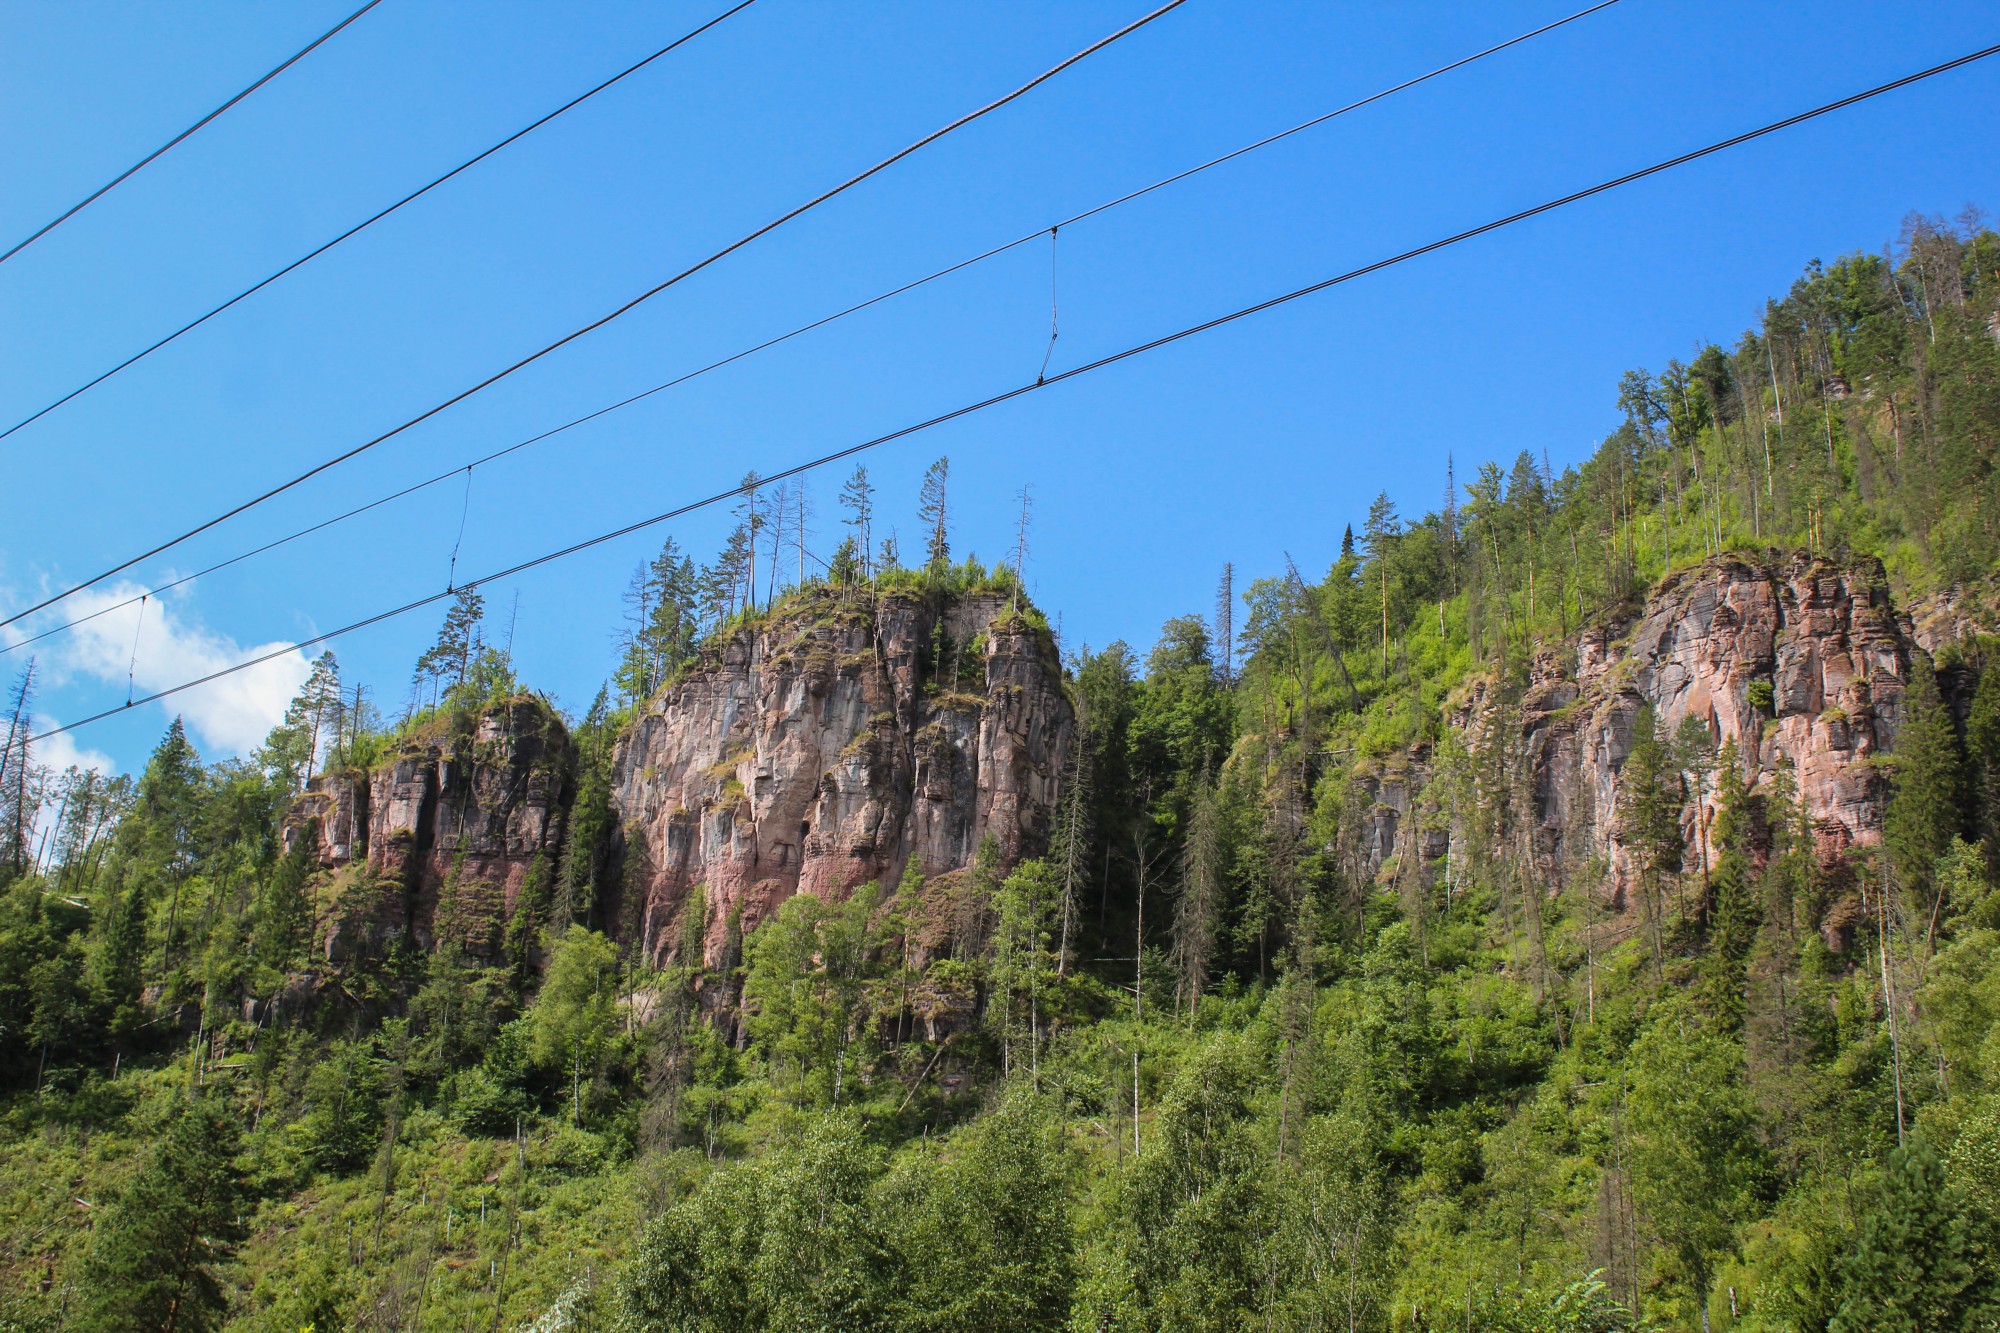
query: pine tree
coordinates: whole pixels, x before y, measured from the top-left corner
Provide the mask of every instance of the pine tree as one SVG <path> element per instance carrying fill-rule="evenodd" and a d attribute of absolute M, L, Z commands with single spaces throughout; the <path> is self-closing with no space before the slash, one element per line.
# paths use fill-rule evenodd
<path fill-rule="evenodd" d="M 39 802 L 29 740 L 34 726 L 32 707 L 36 665 L 32 658 L 17 679 L 8 707 L 4 738 L 0 743 L 0 885 L 27 872 Z"/>
<path fill-rule="evenodd" d="M 1750 882 L 1750 794 L 1743 776 L 1741 758 L 1732 737 L 1717 758 L 1717 809 L 1708 833 L 1715 850 L 1709 888 L 1714 924 L 1711 951 L 1706 966 L 1707 1011 L 1733 1030 L 1743 1022 L 1746 1005 L 1746 965 L 1761 923 L 1761 912 Z"/>
<path fill-rule="evenodd" d="M 650 695 L 654 682 L 652 657 L 646 641 L 654 610 L 655 582 L 649 565 L 642 564 L 633 571 L 622 597 L 625 606 L 624 625 L 618 637 L 619 662 L 612 676 L 626 700 L 640 700 Z"/>
<path fill-rule="evenodd" d="M 435 642 L 419 659 L 414 670 L 413 683 L 420 692 L 426 683 L 430 684 L 433 705 L 443 700 L 464 683 L 468 669 L 480 646 L 480 628 L 484 611 L 484 599 L 475 586 L 469 585 L 457 590 Z"/>
<path fill-rule="evenodd" d="M 668 538 L 650 567 L 656 593 L 651 622 L 647 628 L 645 643 L 656 685 L 693 656 L 699 611 L 700 581 L 692 559 L 681 552 L 673 538 Z"/>
<path fill-rule="evenodd" d="M 835 550 L 828 567 L 828 578 L 833 585 L 840 588 L 846 588 L 865 578 L 864 552 L 850 534 L 842 540 Z"/>
<path fill-rule="evenodd" d="M 843 485 L 839 499 L 848 516 L 842 521 L 853 530 L 854 549 L 858 555 L 860 575 L 864 580 L 872 576 L 871 556 L 874 489 L 864 465 L 857 465 L 855 471 Z"/>
<path fill-rule="evenodd" d="M 1957 737 L 1929 660 L 1913 653 L 1903 724 L 1896 737 L 1893 791 L 1885 818 L 1884 833 L 1899 883 L 1918 920 L 1930 921 L 1936 907 L 1936 865 L 1962 827 L 1965 804 L 1963 765 Z"/>
<path fill-rule="evenodd" d="M 1537 532 L 1547 500 L 1547 494 L 1541 473 L 1531 453 L 1522 449 L 1509 475 L 1506 500 L 1512 539 L 1526 558 L 1526 631 L 1531 638 L 1535 634 L 1537 613 Z"/>
<path fill-rule="evenodd" d="M 1966 727 L 1966 744 L 1974 821 L 1973 833 L 1984 846 L 1987 865 L 2000 874 L 2000 653 L 1989 653 L 1972 700 Z"/>
<path fill-rule="evenodd" d="M 756 552 L 763 531 L 768 521 L 767 506 L 760 497 L 761 476 L 753 469 L 743 477 L 738 489 L 743 498 L 736 508 L 739 524 L 737 531 L 742 537 L 741 554 L 735 572 L 743 581 L 743 609 L 754 611 L 756 604 Z M 737 533 L 732 533 L 730 542 L 733 549 L 737 541 Z"/>
<path fill-rule="evenodd" d="M 1389 548 L 1401 530 L 1394 505 L 1384 491 L 1372 502 L 1364 529 L 1364 544 L 1371 567 L 1372 581 L 1379 589 L 1381 631 L 1380 636 L 1380 671 L 1386 686 L 1388 676 L 1387 640 L 1389 636 L 1389 579 L 1388 560 Z"/>
<path fill-rule="evenodd" d="M 1707 927 L 1712 909 L 1709 860 L 1711 833 L 1703 830 L 1699 822 L 1703 814 L 1709 777 L 1717 768 L 1717 759 L 1714 744 L 1707 722 L 1691 713 L 1683 719 L 1673 738 L 1674 759 L 1686 790 L 1692 801 L 1697 821 L 1695 843 L 1702 880 L 1702 894 L 1697 915 L 1703 927 Z"/>
<path fill-rule="evenodd" d="M 1995 1277 L 1974 1244 L 1960 1202 L 1936 1153 L 1920 1134 L 1891 1155 L 1878 1203 L 1866 1216 L 1842 1260 L 1843 1301 L 1830 1326 L 1830 1333 L 1967 1333 L 1992 1327 L 1991 1320 L 2000 1313 Z"/>
<path fill-rule="evenodd" d="M 947 488 L 949 465 L 949 457 L 941 457 L 928 468 L 921 486 L 918 516 L 926 531 L 926 569 L 935 577 L 949 565 Z"/>
<path fill-rule="evenodd" d="M 159 1140 L 139 1173 L 105 1210 L 82 1274 L 87 1304 L 75 1327 L 91 1333 L 200 1333 L 221 1327 L 228 1302 L 216 1269 L 228 1262 L 243 1231 L 244 1189 L 235 1162 L 239 1132 L 234 1116 L 215 1100 L 189 1102 Z"/>
<path fill-rule="evenodd" d="M 1171 960 L 1192 1022 L 1213 965 L 1216 943 L 1224 911 L 1223 859 L 1224 855 L 1218 792 L 1212 783 L 1204 780 L 1197 788 L 1191 805 L 1182 853 L 1181 882 L 1173 919 Z"/>
<path fill-rule="evenodd" d="M 309 724 L 305 778 L 309 783 L 317 770 L 321 753 L 331 749 L 340 730 L 345 708 L 338 662 L 334 654 L 328 649 L 316 659 L 302 692 Z"/>
<path fill-rule="evenodd" d="M 740 523 L 733 528 L 716 560 L 702 572 L 701 591 L 703 612 L 712 625 L 719 625 L 733 617 L 739 609 L 749 609 L 744 593 L 751 577 L 752 543 L 750 529 L 746 523 Z"/>
<path fill-rule="evenodd" d="M 267 771 L 280 789 L 290 794 L 304 787 L 316 772 L 321 752 L 334 748 L 345 710 L 337 660 L 329 650 L 316 659 L 304 684 L 291 701 L 281 721 L 274 727 L 254 756 L 258 764 Z"/>
<path fill-rule="evenodd" d="M 1619 773 L 1618 789 L 1619 837 L 1636 864 L 1644 916 L 1650 928 L 1657 971 L 1663 964 L 1664 946 L 1663 907 L 1669 879 L 1680 871 L 1685 853 L 1680 817 L 1684 795 L 1680 770 L 1650 705 L 1642 707 L 1633 722 L 1633 745 Z"/>
<path fill-rule="evenodd" d="M 672 536 L 666 539 L 658 555 L 635 570 L 624 596 L 627 628 L 620 635 L 620 659 L 613 679 L 627 700 L 645 699 L 693 653 L 704 582 Z"/>

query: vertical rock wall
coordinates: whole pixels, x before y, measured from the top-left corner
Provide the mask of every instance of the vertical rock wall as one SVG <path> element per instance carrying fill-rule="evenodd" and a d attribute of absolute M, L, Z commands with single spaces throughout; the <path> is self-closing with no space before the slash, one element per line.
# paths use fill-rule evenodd
<path fill-rule="evenodd" d="M 796 597 L 773 616 L 741 631 L 647 705 L 614 752 L 613 800 L 623 824 L 625 878 L 648 955 L 664 962 L 679 946 L 679 917 L 696 886 L 704 886 L 704 952 L 716 954 L 732 912 L 746 930 L 798 891 L 836 899 L 871 879 L 891 886 L 913 860 L 927 877 L 965 867 L 990 834 L 1004 863 L 1038 852 L 1047 843 L 1072 717 L 1051 638 L 996 594 L 973 594 L 943 604 L 914 591 L 845 594 L 820 589 Z"/>
<path fill-rule="evenodd" d="M 411 742 L 374 772 L 326 774 L 316 779 L 286 817 L 287 847 L 317 820 L 319 860 L 324 867 L 349 871 L 334 881 L 334 895 L 322 917 L 318 945 L 328 959 L 379 955 L 393 937 L 408 934 L 421 947 L 430 948 L 442 929 L 478 958 L 497 957 L 506 924 L 537 855 L 554 871 L 573 776 L 574 748 L 560 719 L 542 700 L 522 696 L 480 712 L 463 735 L 438 734 Z"/>
<path fill-rule="evenodd" d="M 1649 707 L 1670 735 L 1689 717 L 1703 724 L 1717 750 L 1733 742 L 1752 786 L 1772 783 L 1781 764 L 1789 764 L 1816 832 L 1822 862 L 1835 865 L 1849 848 L 1879 843 L 1889 792 L 1887 772 L 1876 758 L 1894 747 L 1916 635 L 1908 617 L 1896 613 L 1881 566 L 1875 561 L 1839 562 L 1773 553 L 1764 559 L 1718 558 L 1672 575 L 1655 588 L 1635 619 L 1583 633 L 1572 651 L 1542 654 L 1525 690 L 1506 690 L 1487 678 L 1467 683 L 1450 718 L 1452 731 L 1481 759 L 1472 766 L 1488 803 L 1502 810 L 1510 853 L 1532 858 L 1536 880 L 1547 887 L 1595 861 L 1606 868 L 1602 891 L 1612 907 L 1624 906 L 1633 868 L 1619 837 L 1620 776 L 1643 708 Z M 1446 855 L 1439 855 L 1440 795 L 1425 790 L 1436 764 L 1427 747 L 1390 764 L 1370 762 L 1357 769 L 1355 789 L 1367 832 L 1352 847 L 1359 872 L 1382 881 L 1411 863 L 1445 868 L 1468 848 L 1461 819 Z M 1705 836 L 1715 797 L 1713 779 L 1687 814 L 1689 846 Z M 1428 821 L 1408 818 L 1417 809 L 1429 809 Z"/>

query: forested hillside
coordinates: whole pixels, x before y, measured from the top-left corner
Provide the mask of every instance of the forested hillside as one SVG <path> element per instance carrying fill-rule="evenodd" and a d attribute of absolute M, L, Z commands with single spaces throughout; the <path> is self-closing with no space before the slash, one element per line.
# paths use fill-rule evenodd
<path fill-rule="evenodd" d="M 0 1328 L 25 1330 L 738 1329 L 1975 1330 L 2000 1326 L 2000 238 L 1972 213 L 1954 223 L 1913 217 L 1888 252 L 1813 263 L 1749 333 L 1604 387 L 1623 421 L 1580 466 L 1460 457 L 1421 519 L 1378 497 L 1318 578 L 1258 549 L 1145 649 L 1058 643 L 1019 587 L 1028 515 L 996 567 L 956 558 L 943 459 L 920 495 L 921 553 L 879 540 L 865 471 L 842 491 L 847 540 L 822 560 L 806 541 L 802 491 L 746 481 L 738 529 L 707 566 L 669 545 L 634 574 L 622 650 L 594 707 L 567 719 L 522 682 L 466 589 L 403 694 L 343 681 L 330 654 L 255 756 L 210 763 L 175 724 L 135 779 L 45 771 L 33 749 L 33 670 L 18 674 L 0 750 Z"/>

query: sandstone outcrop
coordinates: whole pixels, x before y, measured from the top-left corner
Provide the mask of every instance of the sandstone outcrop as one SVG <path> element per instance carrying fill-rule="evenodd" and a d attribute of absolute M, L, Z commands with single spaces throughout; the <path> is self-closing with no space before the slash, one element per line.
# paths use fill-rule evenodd
<path fill-rule="evenodd" d="M 990 835 L 1004 864 L 1040 851 L 1047 841 L 1073 719 L 1051 637 L 998 594 L 975 593 L 942 601 L 913 590 L 844 594 L 825 588 L 807 592 L 711 648 L 707 658 L 649 702 L 616 746 L 611 793 L 623 827 L 624 878 L 647 955 L 663 962 L 680 948 L 682 914 L 701 885 L 703 951 L 714 960 L 733 916 L 745 931 L 797 892 L 837 899 L 869 880 L 892 886 L 912 861 L 927 878 L 966 867 Z"/>
<path fill-rule="evenodd" d="M 523 696 L 490 707 L 472 718 L 469 729 L 452 735 L 442 721 L 371 772 L 322 774 L 286 816 L 286 844 L 316 828 L 320 865 L 351 872 L 336 879 L 317 944 L 329 959 L 377 954 L 397 935 L 407 934 L 421 947 L 429 948 L 441 932 L 449 933 L 475 957 L 494 957 L 527 875 L 539 855 L 553 873 L 574 772 L 574 748 L 560 718 L 540 699 Z"/>
<path fill-rule="evenodd" d="M 1490 762 L 1474 766 L 1512 833 L 1523 836 L 1542 884 L 1559 884 L 1592 863 L 1605 867 L 1601 892 L 1614 909 L 1626 903 L 1633 867 L 1620 838 L 1619 783 L 1642 709 L 1649 707 L 1670 736 L 1690 717 L 1703 725 L 1716 751 L 1733 742 L 1750 783 L 1767 787 L 1788 764 L 1814 827 L 1822 863 L 1835 866 L 1850 848 L 1879 842 L 1889 793 L 1887 772 L 1876 758 L 1894 746 L 1916 631 L 1894 608 L 1880 564 L 1770 555 L 1761 559 L 1726 557 L 1675 573 L 1654 589 L 1636 618 L 1583 633 L 1572 651 L 1540 655 L 1525 690 L 1507 691 L 1488 678 L 1469 682 L 1450 717 L 1450 729 Z M 1365 826 L 1350 850 L 1360 872 L 1385 882 L 1413 864 L 1445 869 L 1469 848 L 1464 823 L 1439 815 L 1440 797 L 1426 789 L 1437 768 L 1428 746 L 1389 762 L 1362 764 L 1354 788 Z M 1689 843 L 1697 852 L 1714 812 L 1713 777 L 1686 814 Z"/>

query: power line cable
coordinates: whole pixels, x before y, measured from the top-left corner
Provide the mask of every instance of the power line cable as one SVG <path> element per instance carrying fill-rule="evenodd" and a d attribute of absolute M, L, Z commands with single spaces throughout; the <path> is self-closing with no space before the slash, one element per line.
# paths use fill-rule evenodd
<path fill-rule="evenodd" d="M 21 241 L 0 255 L 0 263 L 4 263 L 124 181 L 223 114 L 375 7 L 381 0 L 369 0 L 362 7 L 211 112 Z"/>
<path fill-rule="evenodd" d="M 279 547 L 449 479 L 584 424 L 1012 250 L 1048 234 L 1052 245 L 1052 315 L 1050 355 L 1055 341 L 1053 286 L 1053 238 L 1060 228 L 1094 216 L 1279 141 L 1616 4 L 1619 0 L 1603 0 L 1585 9 L 1258 140 L 962 260 L 573 419 L 528 438 L 247 551 L 150 589 L 154 595 Z M 1 655 L 125 607 L 138 599 L 138 594 L 0 648 Z M 33 608 L 0 623 L 10 624 L 42 608 Z"/>
<path fill-rule="evenodd" d="M 755 0 L 741 0 L 735 6 L 675 40 L 367 218 L 184 325 L 1 432 L 0 439 L 4 439 L 159 350 L 458 175 L 748 7 Z"/>
<path fill-rule="evenodd" d="M 760 488 L 1124 361 L 1214 329 L 1712 155 L 2000 53 L 2000 43 L 1972 53 L 1452 235 L 1185 328 L 851 446 L 757 479 Z M 442 600 L 453 594 L 437 592 L 357 621 L 40 734 L 32 739 L 38 742 L 278 658 L 307 647 L 366 628 Z M 493 572 L 464 586 L 476 587 L 516 575 L 746 493 L 750 487 L 738 486 Z"/>
<path fill-rule="evenodd" d="M 916 141 L 751 232 L 601 316 L 393 428 L 199 524 L 190 529 L 0 621 L 2 628 L 182 543 L 285 492 L 318 475 L 369 450 L 478 393 L 566 345 L 611 322 L 655 296 L 953 132 L 1005 106 L 1074 65 L 1179 7 L 1187 0 L 1167 0 L 1161 6 L 1062 61 L 1013 90 Z"/>

